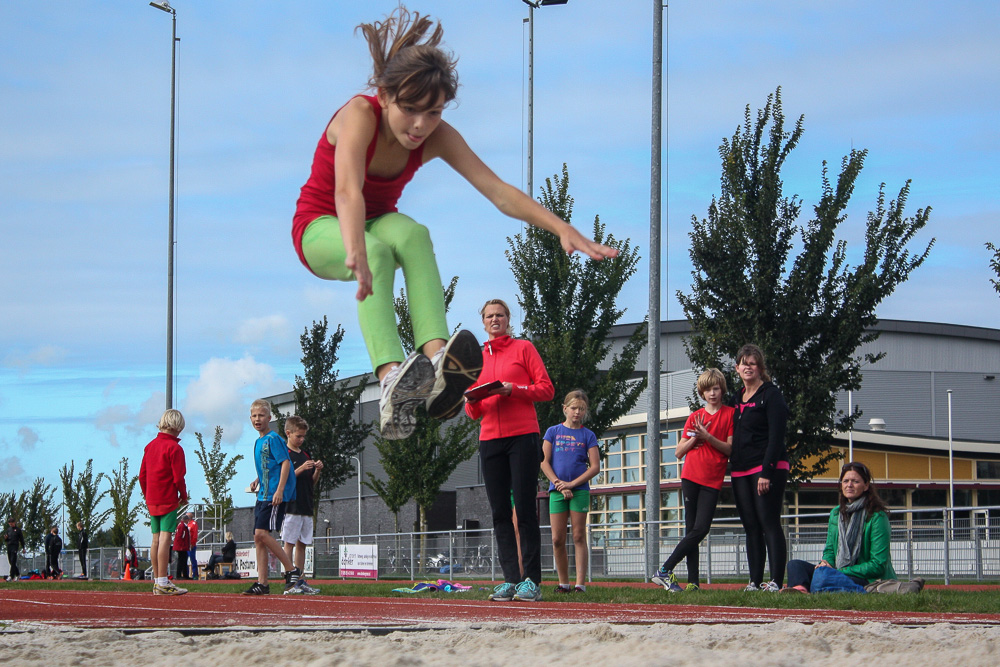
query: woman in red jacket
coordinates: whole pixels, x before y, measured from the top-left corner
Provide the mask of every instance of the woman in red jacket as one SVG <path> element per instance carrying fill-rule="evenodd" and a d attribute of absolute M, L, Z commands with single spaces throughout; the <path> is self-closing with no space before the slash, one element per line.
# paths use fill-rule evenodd
<path fill-rule="evenodd" d="M 542 454 L 539 425 L 533 403 L 552 400 L 554 388 L 538 352 L 529 341 L 511 338 L 509 334 L 510 310 L 502 300 L 494 299 L 486 302 L 480 312 L 489 339 L 483 349 L 483 369 L 479 377 L 480 384 L 498 381 L 503 383 L 482 400 L 470 399 L 466 404 L 466 412 L 473 419 L 481 419 L 480 454 L 484 482 L 491 507 L 493 524 L 504 582 L 496 587 L 489 599 L 500 601 L 520 600 L 533 601 L 541 599 L 540 529 L 535 501 Z M 518 560 L 518 549 L 512 517 L 511 497 L 517 513 L 524 573 L 522 581 Z"/>

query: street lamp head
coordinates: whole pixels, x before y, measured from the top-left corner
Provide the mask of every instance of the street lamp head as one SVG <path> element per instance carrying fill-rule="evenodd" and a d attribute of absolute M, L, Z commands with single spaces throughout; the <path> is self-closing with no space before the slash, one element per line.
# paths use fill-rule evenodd
<path fill-rule="evenodd" d="M 162 2 L 150 2 L 149 5 L 160 10 L 169 13 L 174 14 L 177 12 L 171 6 L 167 0 L 162 0 Z"/>
<path fill-rule="evenodd" d="M 541 0 L 540 4 L 541 6 L 562 5 L 567 4 L 568 0 Z"/>

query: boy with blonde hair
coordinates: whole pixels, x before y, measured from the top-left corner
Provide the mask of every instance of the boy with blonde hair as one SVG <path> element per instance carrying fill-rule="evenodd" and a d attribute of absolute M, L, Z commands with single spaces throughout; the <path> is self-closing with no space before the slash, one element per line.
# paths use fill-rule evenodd
<path fill-rule="evenodd" d="M 271 531 L 280 531 L 285 515 L 286 503 L 294 499 L 296 491 L 295 476 L 290 473 L 291 465 L 285 441 L 270 428 L 271 414 L 270 402 L 258 398 L 251 405 L 250 418 L 251 423 L 260 436 L 255 442 L 254 455 L 257 477 L 251 485 L 251 489 L 257 492 L 254 515 L 254 540 L 256 552 L 258 579 L 243 595 L 270 595 L 268 580 L 268 552 L 273 553 L 285 569 L 285 593 L 295 588 L 301 575 L 301 570 L 295 567 L 272 535 Z"/>
<path fill-rule="evenodd" d="M 168 578 L 172 535 L 177 525 L 177 510 L 189 500 L 185 482 L 186 467 L 184 453 L 179 444 L 179 434 L 185 427 L 184 417 L 178 410 L 167 409 L 158 422 L 158 434 L 145 448 L 139 474 L 139 482 L 150 514 L 152 539 L 150 553 L 154 578 L 153 595 L 183 595 L 188 591 L 175 586 Z"/>
<path fill-rule="evenodd" d="M 322 461 L 313 459 L 302 447 L 310 425 L 301 417 L 294 415 L 286 418 L 284 427 L 296 488 L 296 498 L 287 505 L 285 518 L 282 528 L 282 539 L 286 555 L 293 560 L 296 569 L 304 570 L 306 546 L 313 544 L 313 515 L 314 511 L 313 496 L 313 486 L 320 476 L 323 466 Z M 305 579 L 300 577 L 297 585 L 285 594 L 318 594 L 319 590 L 306 584 Z"/>

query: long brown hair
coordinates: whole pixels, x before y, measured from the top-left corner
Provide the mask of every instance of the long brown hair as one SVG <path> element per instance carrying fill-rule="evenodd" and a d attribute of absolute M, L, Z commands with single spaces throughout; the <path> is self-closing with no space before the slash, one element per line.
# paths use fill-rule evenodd
<path fill-rule="evenodd" d="M 766 365 L 766 360 L 763 351 L 757 346 L 749 343 L 742 346 L 739 350 L 736 356 L 736 360 L 737 364 L 742 364 L 745 359 L 752 358 L 757 364 L 762 381 L 772 381 Z"/>
<path fill-rule="evenodd" d="M 383 20 L 357 26 L 367 40 L 373 63 L 373 72 L 368 82 L 369 87 L 384 90 L 391 100 L 411 104 L 419 102 L 429 96 L 434 104 L 442 94 L 446 103 L 457 96 L 458 79 L 455 67 L 457 62 L 452 54 L 444 52 L 439 46 L 443 37 L 443 28 L 439 22 L 435 24 L 428 16 L 410 12 L 401 5 Z M 433 31 L 427 36 L 433 26 Z"/>
<path fill-rule="evenodd" d="M 878 512 L 889 512 L 887 505 L 879 495 L 871 472 L 865 464 L 855 461 L 845 464 L 842 468 L 838 482 L 838 491 L 840 510 L 843 514 L 848 503 L 843 493 L 842 481 L 846 473 L 852 471 L 858 474 L 868 486 L 864 494 L 864 507 L 868 516 L 872 516 Z"/>

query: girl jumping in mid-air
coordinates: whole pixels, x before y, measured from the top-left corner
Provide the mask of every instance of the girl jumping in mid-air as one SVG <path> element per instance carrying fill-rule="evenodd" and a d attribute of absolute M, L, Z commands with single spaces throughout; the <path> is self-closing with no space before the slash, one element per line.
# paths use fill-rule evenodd
<path fill-rule="evenodd" d="M 301 190 L 291 233 L 300 261 L 317 276 L 331 280 L 356 280 L 359 322 L 376 376 L 381 381 L 380 424 L 384 438 L 404 438 L 414 430 L 414 408 L 423 403 L 433 418 L 448 418 L 460 410 L 464 392 L 475 380 L 483 363 L 476 337 L 464 330 L 449 339 L 441 281 L 428 229 L 397 211 L 397 202 L 406 184 L 424 163 L 440 157 L 505 214 L 556 234 L 566 252 L 582 251 L 595 260 L 618 255 L 616 250 L 590 240 L 519 190 L 499 179 L 467 145 L 461 135 L 442 118 L 444 107 L 456 97 L 458 83 L 454 58 L 439 48 L 443 33 L 441 25 L 401 6 L 383 21 L 360 25 L 373 58 L 373 73 L 368 83 L 375 94 L 354 96 L 329 121 L 316 149 L 310 177 Z M 396 267 L 402 267 L 414 333 L 415 352 L 405 359 L 397 332 L 393 301 L 393 284 Z"/>

